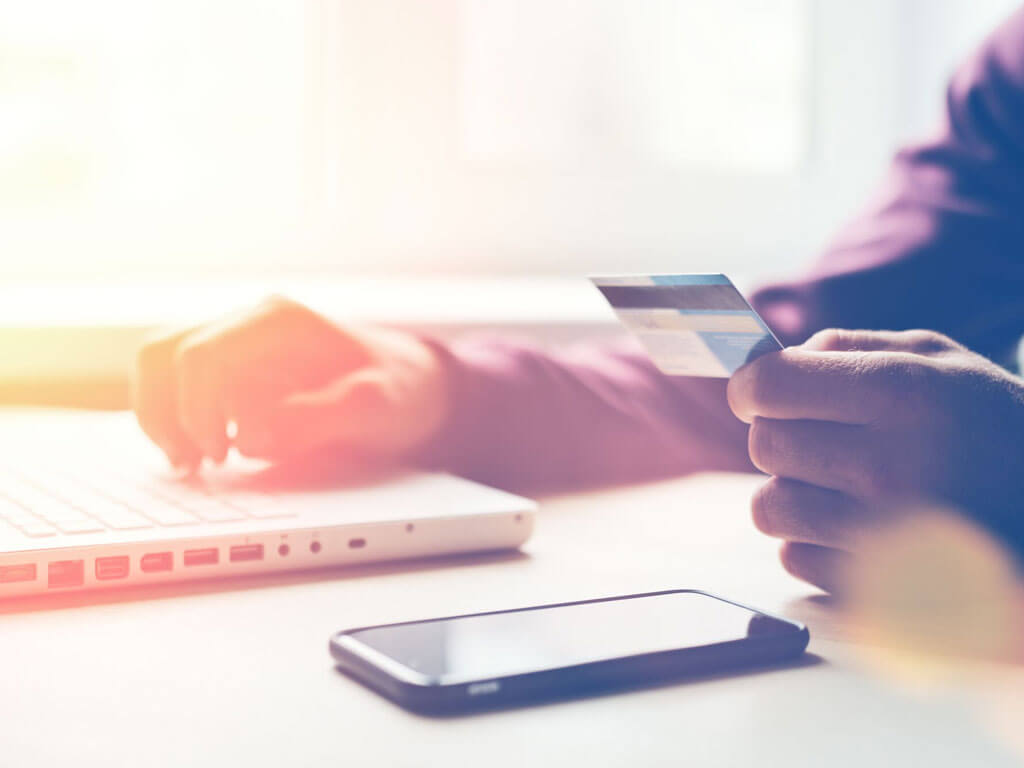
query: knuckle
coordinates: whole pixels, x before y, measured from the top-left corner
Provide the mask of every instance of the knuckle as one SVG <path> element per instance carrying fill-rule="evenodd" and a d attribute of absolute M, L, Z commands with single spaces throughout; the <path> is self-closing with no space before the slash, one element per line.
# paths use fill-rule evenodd
<path fill-rule="evenodd" d="M 919 354 L 925 355 L 936 354 L 961 348 L 958 344 L 948 337 L 930 330 L 917 329 L 904 332 L 905 337 L 914 351 Z"/>
<path fill-rule="evenodd" d="M 374 380 L 361 380 L 351 385 L 347 399 L 350 408 L 361 413 L 371 413 L 378 412 L 387 406 L 389 399 L 388 395 L 382 383 Z"/>
<path fill-rule="evenodd" d="M 154 342 L 148 342 L 141 345 L 137 351 L 136 356 L 136 361 L 137 369 L 141 372 L 146 372 L 152 369 L 157 363 L 159 359 L 159 345 Z"/>
<path fill-rule="evenodd" d="M 170 352 L 173 348 L 171 342 L 166 339 L 145 341 L 138 349 L 135 357 L 137 376 L 142 377 L 158 374 L 160 369 L 166 366 L 170 360 Z"/>
<path fill-rule="evenodd" d="M 752 406 L 756 406 L 764 401 L 766 388 L 766 384 L 765 363 L 756 363 L 749 367 L 745 380 L 745 386 L 743 390 L 747 404 Z"/>
<path fill-rule="evenodd" d="M 174 351 L 182 339 L 194 331 L 179 329 L 163 329 L 146 336 L 136 351 L 135 355 L 137 368 L 147 371 L 167 366 L 171 363 Z"/>
<path fill-rule="evenodd" d="M 264 299 L 261 303 L 259 309 L 262 313 L 270 316 L 287 318 L 298 317 L 302 316 L 311 312 L 304 305 L 282 294 L 272 294 Z"/>
<path fill-rule="evenodd" d="M 892 468 L 892 462 L 885 460 L 877 450 L 862 456 L 850 466 L 853 484 L 866 498 L 880 498 L 897 491 L 896 476 Z"/>
<path fill-rule="evenodd" d="M 849 349 L 851 341 L 849 333 L 840 329 L 834 328 L 828 328 L 817 332 L 808 339 L 807 346 L 820 350 L 827 351 L 836 351 Z"/>
<path fill-rule="evenodd" d="M 175 368 L 187 376 L 195 373 L 205 367 L 211 357 L 211 346 L 208 342 L 198 341 L 184 341 L 175 349 L 173 357 Z"/>
<path fill-rule="evenodd" d="M 771 399 L 772 383 L 774 379 L 772 371 L 773 364 L 771 357 L 763 357 L 748 366 L 744 371 L 744 375 L 737 399 L 740 409 L 754 416 Z"/>
<path fill-rule="evenodd" d="M 751 512 L 753 523 L 758 530 L 768 535 L 772 535 L 777 532 L 777 514 L 782 501 L 782 492 L 780 488 L 780 481 L 776 478 L 772 478 L 760 486 L 755 492 L 751 501 Z"/>
<path fill-rule="evenodd" d="M 758 468 L 767 473 L 771 474 L 776 462 L 778 447 L 778 431 L 774 423 L 760 418 L 755 418 L 751 425 L 748 436 L 748 450 L 752 463 Z"/>
<path fill-rule="evenodd" d="M 900 419 L 914 418 L 920 415 L 922 410 L 930 407 L 936 386 L 936 371 L 932 363 L 913 353 L 888 353 L 874 357 L 873 374 L 871 384 L 881 397 L 883 403 L 888 403 L 890 413 L 898 415 Z"/>
<path fill-rule="evenodd" d="M 802 567 L 802 561 L 800 557 L 800 547 L 790 542 L 786 542 L 780 547 L 779 554 L 779 559 L 785 570 L 790 574 L 799 578 L 803 577 L 804 570 Z"/>

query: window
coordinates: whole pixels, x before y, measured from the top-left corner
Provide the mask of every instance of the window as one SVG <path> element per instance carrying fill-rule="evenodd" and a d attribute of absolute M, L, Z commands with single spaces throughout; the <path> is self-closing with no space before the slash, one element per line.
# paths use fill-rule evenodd
<path fill-rule="evenodd" d="M 169 2 L 94 0 L 83 2 L 34 1 L 0 4 L 0 223 L 4 241 L 0 251 L 0 270 L 17 270 L 36 258 L 75 270 L 108 259 L 145 267 L 187 258 L 207 257 L 230 230 L 260 229 L 295 218 L 302 197 L 309 94 L 305 6 L 272 0 L 176 0 Z"/>
<path fill-rule="evenodd" d="M 579 272 L 609 270 L 725 270 L 751 273 L 786 272 L 807 259 L 871 188 L 897 143 L 920 133 L 938 114 L 942 84 L 954 64 L 1017 0 L 406 0 L 92 0 L 40 0 L 0 5 L 0 274 L 52 272 L 106 275 L 132 272 L 318 268 L 380 272 Z"/>
<path fill-rule="evenodd" d="M 725 172 L 792 172 L 798 169 L 807 145 L 809 7 L 805 0 L 718 0 L 714 2 L 680 2 L 676 0 L 465 0 L 461 28 L 461 138 L 468 158 L 483 163 L 533 162 L 540 166 L 574 170 L 584 167 L 646 166 Z"/>

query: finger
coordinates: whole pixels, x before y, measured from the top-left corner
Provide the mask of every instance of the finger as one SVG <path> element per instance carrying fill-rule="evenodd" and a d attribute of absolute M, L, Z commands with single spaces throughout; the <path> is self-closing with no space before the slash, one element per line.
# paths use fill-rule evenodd
<path fill-rule="evenodd" d="M 228 448 L 227 419 L 224 407 L 220 352 L 215 341 L 187 338 L 179 344 L 175 354 L 177 413 L 179 423 L 189 438 L 205 455 L 218 462 L 225 460 Z"/>
<path fill-rule="evenodd" d="M 194 468 L 198 463 L 201 455 L 199 450 L 180 426 L 177 415 L 176 378 L 173 365 L 174 353 L 180 341 L 189 331 L 184 331 L 153 340 L 142 347 L 137 355 L 135 376 L 133 383 L 133 407 L 140 427 L 163 451 L 172 465 L 181 468 Z"/>
<path fill-rule="evenodd" d="M 813 544 L 855 552 L 870 534 L 877 529 L 879 521 L 864 505 L 846 494 L 797 481 L 775 477 L 768 480 L 755 494 L 752 500 L 752 517 L 757 528 L 767 535 L 792 541 Z"/>
<path fill-rule="evenodd" d="M 803 420 L 776 420 L 756 417 L 748 432 L 748 447 L 752 463 L 765 473 L 847 493 L 859 498 L 872 497 L 895 491 L 895 475 L 891 462 L 885 462 L 873 436 L 866 428 L 852 425 Z"/>
<path fill-rule="evenodd" d="M 947 337 L 932 331 L 922 330 L 892 331 L 875 331 L 832 329 L 826 329 L 816 333 L 800 346 L 801 349 L 816 351 L 902 351 L 927 356 L 937 355 L 946 352 L 963 350 L 961 346 Z"/>
<path fill-rule="evenodd" d="M 805 543 L 785 542 L 780 551 L 780 559 L 785 569 L 794 576 L 833 594 L 843 594 L 847 581 L 847 577 L 855 556 L 839 550 Z"/>
<path fill-rule="evenodd" d="M 730 406 L 737 417 L 749 424 L 757 416 L 779 419 L 811 419 L 853 424 L 866 424 L 876 420 L 902 398 L 919 369 L 911 367 L 917 359 L 906 353 L 812 351 L 800 348 L 791 348 L 759 358 L 738 370 L 729 381 L 727 393 Z"/>
<path fill-rule="evenodd" d="M 386 381 L 376 369 L 366 369 L 347 376 L 319 390 L 291 395 L 263 416 L 239 421 L 235 444 L 244 455 L 279 459 L 310 452 L 327 445 L 346 444 L 368 449 L 387 444 L 389 434 L 395 426 L 392 422 L 393 403 Z"/>

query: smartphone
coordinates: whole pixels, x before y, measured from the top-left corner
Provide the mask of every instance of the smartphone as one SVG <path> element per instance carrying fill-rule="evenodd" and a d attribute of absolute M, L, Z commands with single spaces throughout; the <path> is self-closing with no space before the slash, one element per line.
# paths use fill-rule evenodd
<path fill-rule="evenodd" d="M 803 654 L 810 638 L 806 626 L 698 590 L 674 590 L 343 630 L 332 636 L 329 648 L 340 670 L 408 709 L 425 713 L 440 713 L 526 703 L 554 697 L 577 696 L 791 659 Z"/>

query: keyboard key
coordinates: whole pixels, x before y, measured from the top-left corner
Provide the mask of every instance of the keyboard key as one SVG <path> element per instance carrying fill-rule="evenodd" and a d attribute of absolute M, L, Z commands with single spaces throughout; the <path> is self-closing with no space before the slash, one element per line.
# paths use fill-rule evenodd
<path fill-rule="evenodd" d="M 34 521 L 39 519 L 35 514 L 9 501 L 6 505 L 0 505 L 0 518 L 4 519 L 15 524 L 23 520 Z"/>
<path fill-rule="evenodd" d="M 8 523 L 16 527 L 25 524 L 30 524 L 44 521 L 30 513 L 23 513 L 25 514 L 15 516 L 13 515 L 4 518 Z"/>
<path fill-rule="evenodd" d="M 249 511 L 259 508 L 276 508 L 280 501 L 275 497 L 270 495 L 261 493 L 248 491 L 244 492 L 238 491 L 225 493 L 221 498 L 224 501 L 247 511 Z"/>
<path fill-rule="evenodd" d="M 105 526 L 94 520 L 84 518 L 82 519 L 61 520 L 55 521 L 55 524 L 60 531 L 64 533 L 75 534 L 101 532 L 106 530 Z"/>
<path fill-rule="evenodd" d="M 185 525 L 200 522 L 196 516 L 178 507 L 157 501 L 151 501 L 141 511 L 146 517 L 160 525 L 169 526 Z"/>
<path fill-rule="evenodd" d="M 4 496 L 24 508 L 31 509 L 36 507 L 54 503 L 55 500 L 51 497 L 26 486 L 17 486 L 9 488 L 4 488 Z"/>
<path fill-rule="evenodd" d="M 110 508 L 106 510 L 91 510 L 97 520 L 109 528 L 116 530 L 133 530 L 149 528 L 153 527 L 153 522 L 141 515 L 125 508 Z"/>
<path fill-rule="evenodd" d="M 57 531 L 53 526 L 41 520 L 27 521 L 20 523 L 16 526 L 20 531 L 26 535 L 34 538 L 41 537 L 46 537 L 56 535 Z"/>
<path fill-rule="evenodd" d="M 286 518 L 295 516 L 295 512 L 282 505 L 273 505 L 269 506 L 259 506 L 245 509 L 250 516 L 259 519 Z"/>
<path fill-rule="evenodd" d="M 137 510 L 154 501 L 166 501 L 159 497 L 139 491 L 126 488 L 118 488 L 104 494 L 107 500 L 121 505 L 131 509 Z"/>
<path fill-rule="evenodd" d="M 34 508 L 33 511 L 38 517 L 51 522 L 83 520 L 88 520 L 90 517 L 78 508 L 60 503 L 52 502 L 45 505 L 41 505 Z"/>
<path fill-rule="evenodd" d="M 22 506 L 6 498 L 0 497 L 0 518 L 5 518 L 9 516 L 15 516 L 28 513 Z"/>
<path fill-rule="evenodd" d="M 197 515 L 202 519 L 209 522 L 221 522 L 243 520 L 247 519 L 247 514 L 229 505 L 212 500 L 203 500 L 191 501 L 185 505 L 187 509 Z"/>

